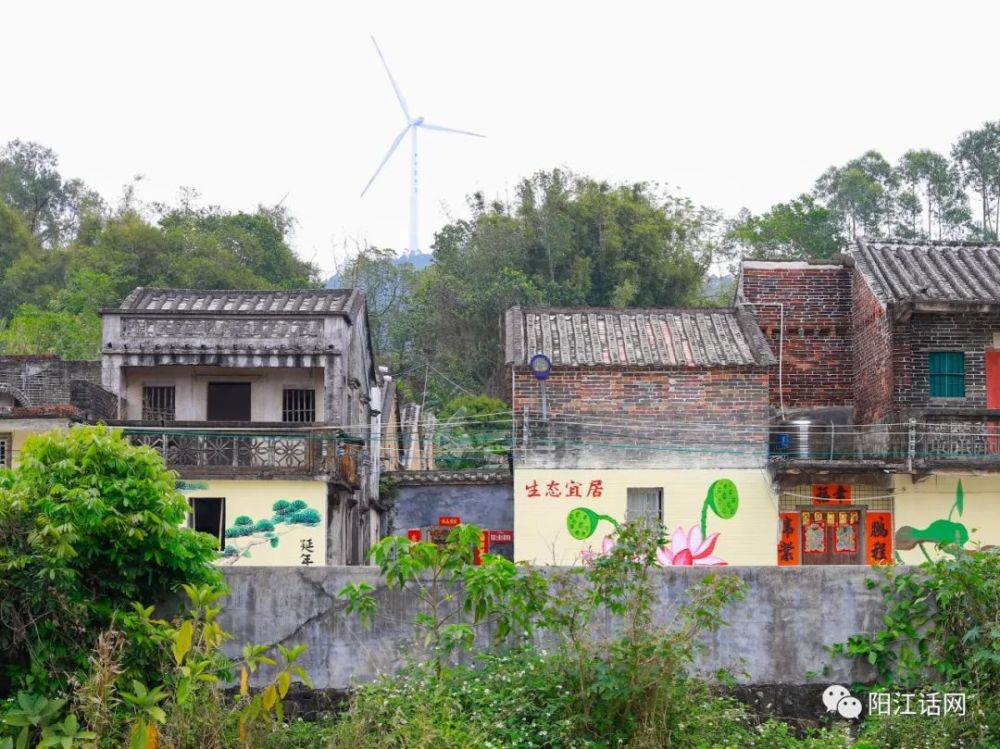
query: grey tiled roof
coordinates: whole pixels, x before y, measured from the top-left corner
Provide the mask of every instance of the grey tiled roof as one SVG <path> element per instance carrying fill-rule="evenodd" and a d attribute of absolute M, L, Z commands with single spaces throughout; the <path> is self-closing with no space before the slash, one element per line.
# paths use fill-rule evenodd
<path fill-rule="evenodd" d="M 419 470 L 386 472 L 384 475 L 402 485 L 453 484 L 506 484 L 512 482 L 512 476 L 509 470 L 505 468 L 499 469 L 482 468 L 452 471 L 446 470 L 433 470 L 427 471 Z"/>
<path fill-rule="evenodd" d="M 762 333 L 748 314 L 736 309 L 656 309 L 544 308 L 524 309 L 516 307 L 506 312 L 506 362 L 519 366 L 526 365 L 535 353 L 546 353 L 557 366 L 661 366 L 684 367 L 717 366 L 768 366 L 776 361 Z"/>
<path fill-rule="evenodd" d="M 364 296 L 352 289 L 319 289 L 276 291 L 248 290 L 209 290 L 138 287 L 131 292 L 117 311 L 179 314 L 188 313 L 299 314 L 350 314 L 356 309 L 358 300 Z"/>
<path fill-rule="evenodd" d="M 937 242 L 865 241 L 861 240 L 851 251 L 851 256 L 879 299 L 886 303 L 912 302 L 982 304 L 1000 304 L 1000 244 L 953 242 Z"/>

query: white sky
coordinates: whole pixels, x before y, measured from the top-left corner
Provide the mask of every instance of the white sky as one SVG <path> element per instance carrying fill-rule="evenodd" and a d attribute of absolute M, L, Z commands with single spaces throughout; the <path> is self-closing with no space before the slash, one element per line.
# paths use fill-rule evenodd
<path fill-rule="evenodd" d="M 1000 117 L 996 43 L 1000 4 L 989 2 L 541 2 L 273 3 L 243 2 L 63 2 L 7 0 L 0 5 L 0 144 L 14 138 L 39 141 L 58 152 L 63 176 L 79 176 L 113 201 L 134 174 L 146 175 L 139 195 L 146 200 L 173 200 L 180 186 L 196 187 L 205 201 L 236 211 L 283 199 L 300 222 L 294 242 L 299 254 L 328 270 L 355 240 L 403 249 L 407 238 L 409 146 L 405 140 L 363 201 L 360 192 L 405 121 L 369 38 L 374 33 L 414 113 L 445 126 L 484 132 L 488 140 L 421 132 L 421 243 L 424 248 L 448 216 L 466 216 L 465 195 L 479 189 L 504 198 L 522 176 L 557 165 L 607 180 L 651 180 L 673 184 L 693 200 L 734 213 L 743 205 L 756 212 L 806 191 L 825 168 L 875 148 L 893 161 L 908 148 L 947 150 L 960 132 Z"/>

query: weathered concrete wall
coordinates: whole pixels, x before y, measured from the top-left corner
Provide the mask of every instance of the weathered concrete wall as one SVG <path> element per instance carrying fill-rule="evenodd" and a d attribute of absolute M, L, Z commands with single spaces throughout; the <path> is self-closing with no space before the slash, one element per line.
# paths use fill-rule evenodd
<path fill-rule="evenodd" d="M 301 643 L 309 646 L 302 663 L 318 688 L 341 689 L 374 676 L 377 672 L 394 670 L 415 654 L 413 620 L 417 602 L 411 593 L 388 590 L 379 584 L 377 570 L 371 567 L 283 568 L 244 568 L 225 570 L 231 591 L 220 623 L 235 636 L 228 646 L 235 656 L 246 642 L 290 645 Z M 743 683 L 796 685 L 809 683 L 806 672 L 818 672 L 828 663 L 832 670 L 820 681 L 846 683 L 872 680 L 874 674 L 860 664 L 830 657 L 825 648 L 858 632 L 872 632 L 878 625 L 884 611 L 878 591 L 867 590 L 864 580 L 874 574 L 866 567 L 816 567 L 800 568 L 732 567 L 722 573 L 739 575 L 750 585 L 745 601 L 729 606 L 724 615 L 730 624 L 706 639 L 707 648 L 697 666 L 707 674 L 728 667 Z M 656 615 L 658 622 L 666 625 L 690 585 L 714 570 L 706 568 L 676 568 L 662 571 Z M 376 585 L 379 607 L 373 629 L 365 631 L 355 618 L 346 616 L 337 592 L 353 581 Z M 599 625 L 604 632 L 610 622 Z"/>
<path fill-rule="evenodd" d="M 400 484 L 394 504 L 392 524 L 393 532 L 398 535 L 405 535 L 408 528 L 419 528 L 437 525 L 441 516 L 459 516 L 463 523 L 470 523 L 486 529 L 513 529 L 514 523 L 512 478 L 508 474 L 502 483 L 446 483 Z"/>

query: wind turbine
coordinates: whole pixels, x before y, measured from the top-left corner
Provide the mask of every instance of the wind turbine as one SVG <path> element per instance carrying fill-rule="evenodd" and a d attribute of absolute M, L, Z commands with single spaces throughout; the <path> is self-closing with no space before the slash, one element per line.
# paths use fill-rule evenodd
<path fill-rule="evenodd" d="M 410 225 L 409 230 L 408 252 L 413 253 L 418 251 L 418 144 L 417 133 L 418 129 L 432 130 L 466 135 L 483 138 L 487 137 L 481 134 L 442 126 L 426 122 L 423 116 L 415 117 L 411 116 L 406 100 L 392 74 L 374 37 L 372 39 L 406 119 L 406 125 L 393 141 L 381 163 L 361 193 L 361 198 L 364 196 L 380 172 L 408 132 L 410 133 L 411 155 Z"/>

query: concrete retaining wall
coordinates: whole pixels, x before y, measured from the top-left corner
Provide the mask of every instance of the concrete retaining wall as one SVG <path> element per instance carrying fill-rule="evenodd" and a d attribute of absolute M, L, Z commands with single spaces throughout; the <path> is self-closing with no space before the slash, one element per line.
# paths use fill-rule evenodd
<path fill-rule="evenodd" d="M 375 567 L 245 567 L 225 570 L 231 592 L 221 619 L 223 627 L 235 635 L 229 646 L 235 656 L 245 642 L 310 646 L 302 662 L 318 688 L 341 689 L 399 667 L 414 650 L 413 618 L 418 603 L 412 593 L 386 590 L 381 584 Z M 878 591 L 866 589 L 865 578 L 874 574 L 866 567 L 816 567 L 797 568 L 733 567 L 724 572 L 741 576 L 750 586 L 745 601 L 729 606 L 724 617 L 731 623 L 710 637 L 698 667 L 706 673 L 729 667 L 743 684 L 808 684 L 807 672 L 820 672 L 826 663 L 832 668 L 829 674 L 820 678 L 824 683 L 871 681 L 874 674 L 859 663 L 830 657 L 824 648 L 859 632 L 874 631 L 884 611 Z M 352 581 L 376 585 L 379 607 L 373 629 L 365 631 L 354 617 L 344 615 L 344 602 L 336 598 L 337 592 Z M 665 569 L 659 584 L 658 621 L 666 623 L 689 585 L 709 572 L 706 568 Z"/>

